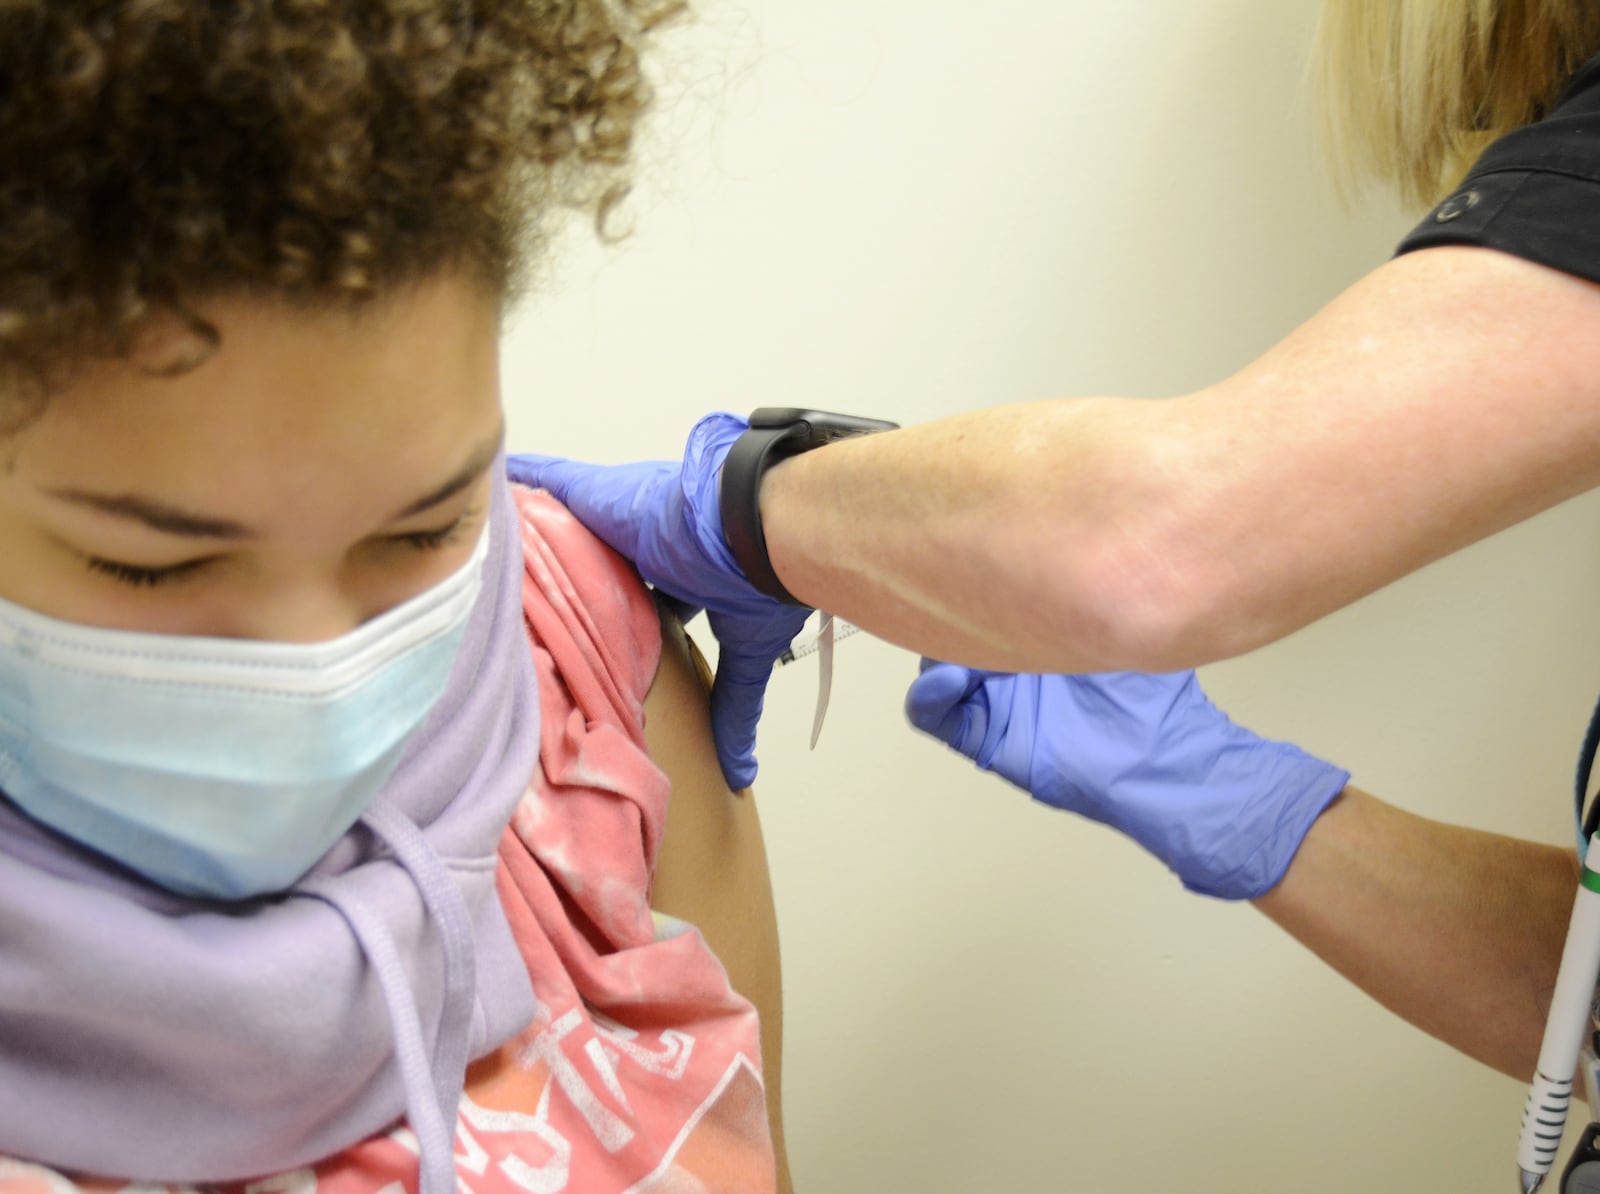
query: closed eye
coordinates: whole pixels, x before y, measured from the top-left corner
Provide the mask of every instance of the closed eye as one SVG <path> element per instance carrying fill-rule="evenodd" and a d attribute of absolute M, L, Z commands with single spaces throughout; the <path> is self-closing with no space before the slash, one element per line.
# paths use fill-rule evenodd
<path fill-rule="evenodd" d="M 444 526 L 438 528 L 393 536 L 392 540 L 420 550 L 430 550 L 440 548 L 457 540 L 468 525 L 475 521 L 480 511 L 476 507 L 463 512 L 460 516 Z"/>
<path fill-rule="evenodd" d="M 121 584 L 139 588 L 154 588 L 180 579 L 200 569 L 216 557 L 206 557 L 158 567 L 141 566 L 94 556 L 83 555 L 84 564 L 90 571 L 110 578 Z M 466 528 L 475 521 L 482 508 L 474 508 L 466 511 L 446 525 L 436 528 L 390 536 L 388 541 L 421 551 L 440 549 L 458 540 Z"/>
<path fill-rule="evenodd" d="M 147 567 L 134 565 L 86 555 L 83 560 L 90 571 L 107 576 L 121 583 L 135 587 L 152 588 L 177 579 L 198 569 L 206 563 L 206 559 L 193 560 L 174 565 L 159 567 Z"/>

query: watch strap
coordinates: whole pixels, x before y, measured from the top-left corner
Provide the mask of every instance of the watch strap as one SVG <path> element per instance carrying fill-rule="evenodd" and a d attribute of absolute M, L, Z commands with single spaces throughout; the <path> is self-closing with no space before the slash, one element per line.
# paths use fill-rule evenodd
<path fill-rule="evenodd" d="M 768 553 L 759 506 L 760 481 L 766 470 L 779 461 L 804 450 L 810 435 L 804 424 L 788 424 L 776 427 L 751 427 L 737 438 L 725 458 L 721 472 L 719 502 L 725 540 L 735 560 L 751 584 L 765 594 L 786 603 L 802 607 L 806 604 L 792 595 L 777 577 Z"/>

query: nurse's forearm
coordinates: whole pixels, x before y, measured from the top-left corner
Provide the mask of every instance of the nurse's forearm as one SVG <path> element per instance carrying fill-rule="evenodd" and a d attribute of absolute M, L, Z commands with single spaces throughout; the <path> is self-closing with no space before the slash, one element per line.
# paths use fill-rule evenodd
<path fill-rule="evenodd" d="M 1414 527 L 1426 520 L 1397 520 L 1350 476 L 1335 501 L 1313 462 L 1263 434 L 1251 444 L 1242 423 L 1262 416 L 1237 392 L 1256 383 L 1237 379 L 1211 390 L 1167 400 L 1091 398 L 994 408 L 841 443 L 784 461 L 767 473 L 760 499 L 767 545 L 777 575 L 795 596 L 920 653 L 973 666 L 1037 672 L 1168 671 L 1207 663 L 1254 649 L 1323 616 L 1439 553 Z"/>
<path fill-rule="evenodd" d="M 1577 882 L 1577 863 L 1572 851 L 1439 823 L 1408 814 L 1351 787 L 1317 821 L 1281 884 L 1256 902 L 1259 908 L 1334 968 L 1398 1016 L 1477 1060 L 1524 1082 L 1533 1074 Z"/>
<path fill-rule="evenodd" d="M 1087 671 L 1131 667 L 1154 670 L 1202 660 L 1166 658 L 1160 625 L 1166 599 L 1159 587 L 1180 561 L 1155 559 L 1150 512 L 1173 508 L 1165 478 L 1153 476 L 1148 463 L 1155 440 L 1145 401 L 1089 399 L 993 409 L 842 443 L 783 462 L 768 473 L 760 495 L 768 551 L 778 576 L 796 597 L 924 654 L 978 666 L 1031 671 Z"/>

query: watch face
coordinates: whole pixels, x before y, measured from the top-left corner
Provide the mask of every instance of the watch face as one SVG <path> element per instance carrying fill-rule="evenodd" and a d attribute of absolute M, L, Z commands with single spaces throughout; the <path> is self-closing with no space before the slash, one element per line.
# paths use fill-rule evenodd
<path fill-rule="evenodd" d="M 899 426 L 895 423 L 843 414 L 796 407 L 763 407 L 753 411 L 748 421 L 752 428 L 765 430 L 799 426 L 804 428 L 802 450 L 822 445 L 840 439 L 895 429 Z"/>
<path fill-rule="evenodd" d="M 805 408 L 791 407 L 760 407 L 750 414 L 748 421 L 751 428 L 769 429 L 787 426 L 795 423 L 809 421 L 808 416 L 816 416 L 819 412 L 810 411 Z"/>

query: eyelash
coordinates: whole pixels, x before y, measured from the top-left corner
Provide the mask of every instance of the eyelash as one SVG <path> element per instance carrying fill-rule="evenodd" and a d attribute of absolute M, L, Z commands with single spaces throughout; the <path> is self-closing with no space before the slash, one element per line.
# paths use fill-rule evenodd
<path fill-rule="evenodd" d="M 148 568 L 85 555 L 84 562 L 90 571 L 106 576 L 122 584 L 138 588 L 153 588 L 175 580 L 203 566 L 208 561 L 201 559 L 161 568 Z M 440 528 L 392 536 L 389 541 L 420 551 L 437 550 L 457 540 L 466 525 L 477 517 L 478 509 L 472 509 L 464 512 L 452 522 Z"/>
<path fill-rule="evenodd" d="M 392 541 L 402 543 L 418 550 L 433 550 L 449 544 L 457 540 L 465 526 L 477 516 L 479 510 L 475 508 L 465 511 L 450 523 L 442 527 L 426 531 L 414 532 L 392 537 Z"/>
<path fill-rule="evenodd" d="M 107 576 L 119 582 L 133 587 L 150 588 L 169 582 L 198 567 L 203 561 L 195 561 L 164 568 L 147 568 L 94 557 L 85 556 L 85 564 L 91 571 Z"/>

